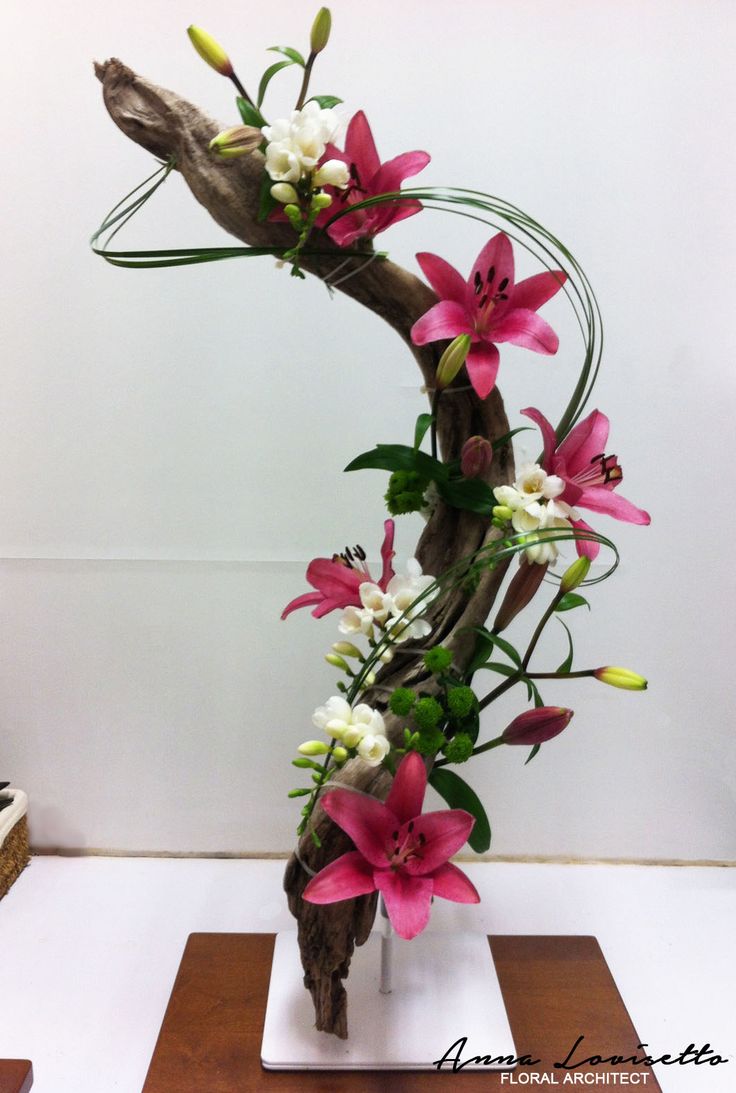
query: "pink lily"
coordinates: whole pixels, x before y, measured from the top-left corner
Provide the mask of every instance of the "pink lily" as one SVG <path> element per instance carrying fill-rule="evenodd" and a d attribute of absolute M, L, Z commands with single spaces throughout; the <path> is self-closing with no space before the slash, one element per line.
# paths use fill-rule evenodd
<path fill-rule="evenodd" d="M 343 790 L 330 791 L 321 801 L 325 811 L 351 838 L 356 847 L 328 865 L 307 884 L 302 897 L 312 903 L 327 904 L 379 891 L 383 896 L 389 918 L 397 934 L 408 940 L 418 935 L 427 925 L 433 895 L 464 903 L 478 903 L 481 897 L 466 875 L 447 860 L 467 841 L 475 819 L 464 810 L 447 810 L 421 815 L 427 780 L 426 767 L 417 752 L 411 752 L 401 761 L 385 804 L 374 798 Z"/>
<path fill-rule="evenodd" d="M 344 554 L 336 554 L 329 558 L 316 558 L 309 565 L 306 572 L 306 579 L 317 591 L 303 594 L 287 604 L 280 618 L 284 619 L 294 610 L 316 604 L 312 614 L 315 618 L 320 618 L 332 611 L 361 604 L 359 591 L 361 583 L 373 581 L 365 561 L 366 554 L 359 545 L 351 551 L 348 547 Z M 384 592 L 394 575 L 392 566 L 394 533 L 394 521 L 389 519 L 384 522 L 384 539 L 381 551 L 383 565 L 379 585 Z"/>
<path fill-rule="evenodd" d="M 649 525 L 650 515 L 613 491 L 623 482 L 623 472 L 616 455 L 604 455 L 611 423 L 605 414 L 596 409 L 576 425 L 558 446 L 554 427 L 536 408 L 528 408 L 520 412 L 537 423 L 542 433 L 544 445 L 542 464 L 547 474 L 559 476 L 565 483 L 565 489 L 558 499 L 572 506 L 611 516 L 619 520 L 640 525 Z M 589 541 L 578 540 L 576 544 L 578 555 L 594 559 L 599 551 L 599 544 Z M 593 530 L 583 519 L 571 519 L 572 526 L 587 531 Z"/>
<path fill-rule="evenodd" d="M 500 359 L 496 343 L 506 342 L 549 355 L 556 353 L 560 341 L 552 328 L 536 314 L 537 310 L 558 292 L 567 279 L 563 271 L 546 271 L 514 284 L 514 258 L 511 242 L 504 233 L 499 233 L 490 240 L 480 252 L 466 282 L 458 271 L 438 255 L 426 253 L 417 254 L 417 259 L 424 273 L 440 300 L 413 325 L 410 335 L 414 344 L 421 345 L 466 334 L 471 334 L 472 344 L 465 363 L 470 381 L 480 399 L 486 398 L 495 385 Z"/>
<path fill-rule="evenodd" d="M 344 152 L 328 144 L 325 159 L 340 159 L 349 166 L 350 179 L 347 189 L 340 191 L 330 190 L 334 200 L 333 206 L 324 212 L 317 221 L 319 227 L 337 212 L 340 202 L 351 205 L 382 194 L 397 192 L 406 178 L 416 175 L 426 167 L 431 157 L 423 151 L 407 152 L 381 164 L 367 118 L 360 110 L 352 118 L 347 128 Z M 327 229 L 328 235 L 340 246 L 345 247 L 362 237 L 372 237 L 395 223 L 419 212 L 422 207 L 418 200 L 408 199 L 371 206 L 344 215 Z"/>

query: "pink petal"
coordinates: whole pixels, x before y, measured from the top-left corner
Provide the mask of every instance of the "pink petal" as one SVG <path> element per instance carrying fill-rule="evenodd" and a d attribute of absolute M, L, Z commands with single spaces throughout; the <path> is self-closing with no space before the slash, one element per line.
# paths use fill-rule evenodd
<path fill-rule="evenodd" d="M 306 577 L 309 584 L 318 589 L 325 595 L 338 602 L 344 601 L 343 606 L 360 604 L 358 589 L 364 578 L 358 571 L 346 565 L 327 558 L 319 558 L 313 560 L 309 565 L 306 572 Z"/>
<path fill-rule="evenodd" d="M 386 866 L 388 859 L 387 849 L 393 832 L 401 826 L 397 818 L 385 804 L 372 797 L 345 790 L 336 789 L 326 793 L 321 800 L 322 806 L 331 819 L 349 835 L 356 847 L 373 866 L 379 867 Z"/>
<path fill-rule="evenodd" d="M 407 861 L 403 868 L 412 875 L 427 875 L 443 864 L 464 845 L 474 825 L 474 819 L 468 812 L 458 809 L 449 809 L 415 817 L 412 838 L 415 843 L 422 834 L 424 838 L 420 857 Z M 404 833 L 400 832 L 400 842 Z"/>
<path fill-rule="evenodd" d="M 422 345 L 435 341 L 453 338 L 458 335 L 472 332 L 467 313 L 464 307 L 459 303 L 448 300 L 444 300 L 435 305 L 414 324 L 411 330 L 412 341 L 417 345 Z"/>
<path fill-rule="evenodd" d="M 338 246 L 343 247 L 349 246 L 357 239 L 370 233 L 370 226 L 365 215 L 367 210 L 358 210 L 357 212 L 344 215 L 327 228 L 327 234 Z"/>
<path fill-rule="evenodd" d="M 382 893 L 390 921 L 397 934 L 406 940 L 410 940 L 419 934 L 427 925 L 429 921 L 433 884 L 430 878 L 408 876 L 402 871 L 376 870 L 374 874 L 375 887 Z"/>
<path fill-rule="evenodd" d="M 413 151 L 401 154 L 381 165 L 370 181 L 370 194 L 375 195 L 398 191 L 406 178 L 414 176 L 422 171 L 430 161 L 430 156 L 424 151 Z"/>
<path fill-rule="evenodd" d="M 386 806 L 396 817 L 402 826 L 421 814 L 427 782 L 427 773 L 425 764 L 417 752 L 412 751 L 407 754 L 399 765 L 386 801 Z"/>
<path fill-rule="evenodd" d="M 499 352 L 495 345 L 485 342 L 480 342 L 472 346 L 466 359 L 466 367 L 470 381 L 479 398 L 485 399 L 495 385 L 500 361 Z"/>
<path fill-rule="evenodd" d="M 362 187 L 379 171 L 380 161 L 370 127 L 364 112 L 360 110 L 351 119 L 346 132 L 345 153 L 348 162 L 356 165 Z"/>
<path fill-rule="evenodd" d="M 474 886 L 465 874 L 452 863 L 447 862 L 432 873 L 431 877 L 433 884 L 433 895 L 460 903 L 480 903 L 480 897 Z"/>
<path fill-rule="evenodd" d="M 391 563 L 396 552 L 393 549 L 395 525 L 393 520 L 387 519 L 384 524 L 384 540 L 381 549 L 381 554 L 383 563 L 382 572 L 380 580 L 380 587 L 385 591 L 388 584 L 395 574 Z"/>
<path fill-rule="evenodd" d="M 474 311 L 480 293 L 476 292 L 476 272 L 482 285 L 482 292 L 490 291 L 492 295 L 501 290 L 511 297 L 514 281 L 514 260 L 511 242 L 504 233 L 498 233 L 482 249 L 473 266 L 466 287 L 466 306 L 469 311 Z M 500 286 L 503 281 L 508 282 L 502 290 Z M 493 277 L 489 280 L 489 273 L 493 273 Z"/>
<path fill-rule="evenodd" d="M 554 454 L 556 447 L 556 434 L 554 428 L 545 416 L 538 410 L 530 406 L 529 408 L 521 410 L 521 414 L 533 420 L 538 426 L 542 434 L 544 446 L 543 463 L 545 469 L 550 473 L 552 467 Z"/>
<path fill-rule="evenodd" d="M 366 216 L 365 234 L 376 235 L 394 224 L 414 215 L 422 210 L 422 204 L 418 201 L 408 197 L 393 200 L 387 203 L 370 207 L 365 210 Z"/>
<path fill-rule="evenodd" d="M 321 592 L 317 591 L 312 593 L 306 593 L 292 600 L 284 609 L 281 615 L 282 620 L 295 610 L 311 605 L 321 604 L 324 598 Z"/>
<path fill-rule="evenodd" d="M 593 561 L 596 559 L 600 550 L 600 544 L 594 541 L 580 539 L 575 542 L 577 554 L 582 557 L 586 557 Z M 590 532 L 594 530 L 582 519 L 571 520 L 572 528 Z"/>
<path fill-rule="evenodd" d="M 416 255 L 417 260 L 426 278 L 440 300 L 450 300 L 463 305 L 465 301 L 465 282 L 459 272 L 441 257 L 430 253 L 423 252 Z"/>
<path fill-rule="evenodd" d="M 511 298 L 511 307 L 520 308 L 536 311 L 559 291 L 567 279 L 566 274 L 561 271 L 547 271 L 523 280 L 515 286 Z"/>
<path fill-rule="evenodd" d="M 584 488 L 578 501 L 578 505 L 595 512 L 605 514 L 626 522 L 641 525 L 648 525 L 651 521 L 649 514 L 645 511 L 638 508 L 611 489 L 604 486 L 593 486 Z"/>
<path fill-rule="evenodd" d="M 569 476 L 573 478 L 584 470 L 588 470 L 592 459 L 604 453 L 608 439 L 610 423 L 606 415 L 597 410 L 595 410 L 576 425 L 565 438 L 559 449 L 559 455 L 564 458 Z"/>
<path fill-rule="evenodd" d="M 328 865 L 309 881 L 303 892 L 303 899 L 316 904 L 326 904 L 371 893 L 376 887 L 373 878 L 373 868 L 358 851 L 352 851 L 343 855 Z"/>
<path fill-rule="evenodd" d="M 509 311 L 496 323 L 491 322 L 487 332 L 494 342 L 506 342 L 546 354 L 555 354 L 559 344 L 559 338 L 546 321 L 532 311 L 515 307 Z"/>

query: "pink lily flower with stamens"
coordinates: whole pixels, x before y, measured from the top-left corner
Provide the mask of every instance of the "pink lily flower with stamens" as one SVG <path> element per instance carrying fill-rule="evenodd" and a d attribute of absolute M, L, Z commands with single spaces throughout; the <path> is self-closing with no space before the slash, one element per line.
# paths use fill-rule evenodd
<path fill-rule="evenodd" d="M 465 363 L 471 384 L 480 398 L 485 399 L 495 385 L 500 358 L 496 343 L 508 342 L 547 355 L 556 354 L 559 343 L 558 336 L 546 322 L 536 314 L 539 308 L 558 292 L 567 279 L 562 271 L 546 271 L 514 284 L 514 258 L 511 242 L 504 233 L 499 233 L 490 240 L 480 252 L 466 282 L 457 270 L 439 256 L 428 253 L 417 254 L 417 259 L 424 273 L 440 300 L 412 326 L 411 339 L 417 345 L 453 338 L 461 334 L 471 334 L 472 344 Z"/>
<path fill-rule="evenodd" d="M 329 144 L 324 155 L 326 159 L 337 159 L 347 164 L 350 174 L 350 180 L 345 190 L 327 189 L 333 197 L 333 205 L 318 217 L 317 226 L 323 226 L 340 208 L 340 204 L 352 205 L 372 197 L 399 191 L 404 180 L 417 174 L 427 166 L 431 157 L 424 151 L 414 151 L 401 154 L 382 164 L 379 158 L 368 121 L 362 110 L 352 117 L 347 129 L 344 152 Z M 348 246 L 360 238 L 375 236 L 395 223 L 419 212 L 422 207 L 419 201 L 408 198 L 360 209 L 342 216 L 326 229 L 330 238 L 341 247 Z"/>
<path fill-rule="evenodd" d="M 312 903 L 327 904 L 379 891 L 383 896 L 390 921 L 397 934 L 408 941 L 418 935 L 428 924 L 431 900 L 435 896 L 462 903 L 480 902 L 479 894 L 465 874 L 448 860 L 467 840 L 475 821 L 467 811 L 457 809 L 421 814 L 427 781 L 425 764 L 417 752 L 409 752 L 401 762 L 385 803 L 374 798 L 339 789 L 328 792 L 322 799 L 322 806 L 333 821 L 349 835 L 356 848 L 330 863 L 307 884 L 302 897 Z"/>
<path fill-rule="evenodd" d="M 306 606 L 316 605 L 311 614 L 316 618 L 320 618 L 332 611 L 350 606 L 360 606 L 360 586 L 366 582 L 372 582 L 372 578 L 365 560 L 366 555 L 360 546 L 351 551 L 348 547 L 344 554 L 336 554 L 331 558 L 316 558 L 309 565 L 306 572 L 306 579 L 317 591 L 303 594 L 288 603 L 281 615 L 283 620 L 293 611 Z M 384 592 L 394 575 L 392 566 L 394 534 L 394 521 L 389 519 L 384 522 L 384 539 L 381 551 L 383 565 L 379 585 Z"/>
<path fill-rule="evenodd" d="M 649 514 L 614 492 L 623 480 L 623 472 L 616 455 L 605 455 L 605 449 L 608 439 L 610 423 L 606 415 L 596 409 L 576 425 L 558 446 L 554 427 L 535 407 L 520 411 L 539 426 L 544 442 L 542 465 L 547 475 L 556 475 L 565 482 L 565 488 L 558 499 L 572 506 L 611 516 L 619 520 L 640 525 L 650 524 Z M 576 545 L 578 555 L 594 559 L 601 548 L 595 542 L 579 540 Z M 582 518 L 571 518 L 572 527 L 587 531 L 593 530 Z"/>

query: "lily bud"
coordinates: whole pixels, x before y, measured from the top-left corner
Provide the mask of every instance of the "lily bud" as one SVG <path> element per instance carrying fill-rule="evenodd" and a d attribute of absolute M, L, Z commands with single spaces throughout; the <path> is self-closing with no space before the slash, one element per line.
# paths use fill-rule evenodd
<path fill-rule="evenodd" d="M 364 659 L 362 652 L 352 643 L 344 641 L 340 641 L 333 644 L 332 647 L 333 651 L 338 654 L 345 657 L 351 657 L 363 661 Z"/>
<path fill-rule="evenodd" d="M 512 621 L 529 603 L 536 593 L 547 571 L 547 565 L 532 563 L 522 560 L 516 573 L 510 583 L 495 619 L 493 627 L 494 632 L 499 632 L 505 629 Z"/>
<path fill-rule="evenodd" d="M 563 595 L 577 588 L 585 579 L 591 566 L 591 560 L 585 556 L 581 556 L 568 568 L 561 578 L 560 591 Z"/>
<path fill-rule="evenodd" d="M 531 746 L 544 743 L 558 735 L 566 728 L 573 715 L 573 710 L 556 707 L 542 707 L 527 711 L 516 718 L 507 726 L 502 735 L 503 742 L 510 745 L 520 745 Z"/>
<path fill-rule="evenodd" d="M 340 656 L 333 653 L 325 654 L 325 661 L 329 664 L 345 672 L 350 672 L 350 669 L 346 661 Z"/>
<path fill-rule="evenodd" d="M 288 204 L 298 202 L 299 196 L 295 188 L 290 183 L 280 182 L 273 185 L 270 190 L 271 196 L 277 201 L 284 204 Z"/>
<path fill-rule="evenodd" d="M 329 39 L 331 28 L 331 14 L 328 8 L 322 7 L 315 18 L 311 29 L 310 38 L 310 48 L 313 54 L 319 54 L 326 46 Z"/>
<path fill-rule="evenodd" d="M 234 73 L 232 64 L 227 54 L 221 45 L 209 34 L 201 28 L 191 25 L 187 30 L 188 35 L 195 49 L 205 62 L 222 76 L 232 77 Z"/>
<path fill-rule="evenodd" d="M 249 154 L 258 149 L 263 141 L 263 136 L 260 129 L 246 125 L 239 125 L 219 133 L 209 144 L 210 151 L 224 158 L 232 158 L 243 155 Z"/>
<path fill-rule="evenodd" d="M 493 449 L 491 443 L 485 438 L 477 435 L 469 438 L 464 444 L 461 451 L 460 463 L 463 476 L 467 478 L 476 478 L 481 476 L 487 471 L 491 464 L 493 456 Z"/>
<path fill-rule="evenodd" d="M 456 337 L 444 351 L 438 365 L 435 380 L 435 386 L 438 391 L 442 390 L 448 386 L 455 378 L 464 364 L 471 345 L 471 335 L 463 334 Z"/>
<path fill-rule="evenodd" d="M 297 749 L 300 754 L 308 756 L 323 755 L 328 753 L 330 749 L 328 745 L 321 741 L 314 740 L 310 740 L 301 744 Z"/>
<path fill-rule="evenodd" d="M 607 684 L 621 689 L 634 690 L 646 690 L 648 685 L 645 678 L 629 669 L 618 667 L 606 666 L 596 669 L 593 673 L 596 679 Z"/>

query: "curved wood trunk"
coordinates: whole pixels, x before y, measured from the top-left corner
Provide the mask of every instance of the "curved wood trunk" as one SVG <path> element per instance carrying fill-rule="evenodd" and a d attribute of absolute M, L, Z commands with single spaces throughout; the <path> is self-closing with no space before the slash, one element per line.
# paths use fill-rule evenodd
<path fill-rule="evenodd" d="M 294 234 L 287 226 L 257 221 L 263 157 L 258 153 L 232 160 L 216 160 L 207 152 L 210 139 L 223 128 L 173 92 L 154 86 L 114 59 L 96 67 L 109 114 L 127 136 L 160 158 L 176 155 L 176 165 L 196 198 L 225 230 L 251 246 L 293 246 Z M 315 872 L 353 846 L 345 834 L 318 807 L 315 825 L 323 846 L 318 850 L 307 835 L 287 865 L 284 882 L 290 908 L 298 922 L 305 985 L 313 996 L 317 1028 L 347 1037 L 347 997 L 342 981 L 347 975 L 354 945 L 366 941 L 375 915 L 376 897 L 364 897 L 328 906 L 311 905 L 300 898 L 309 876 L 302 863 Z M 440 348 L 436 346 L 417 348 L 410 343 L 410 326 L 437 301 L 431 288 L 392 262 L 355 257 L 341 267 L 339 290 L 375 312 L 392 326 L 414 354 L 426 384 L 432 386 Z M 474 642 L 464 629 L 485 623 L 506 570 L 504 565 L 487 571 L 472 589 L 456 588 L 436 601 L 430 612 L 433 639 L 453 649 L 459 667 L 468 662 Z M 496 536 L 486 519 L 439 504 L 421 536 L 416 553 L 424 571 L 437 575 Z M 456 459 L 466 438 L 475 434 L 494 439 L 510 431 L 499 391 L 495 390 L 482 402 L 471 389 L 456 389 L 441 399 L 438 418 L 439 445 L 445 460 Z M 365 700 L 383 708 L 386 688 L 421 685 L 428 694 L 433 687 L 420 659 L 400 656 L 381 671 L 374 694 L 368 693 Z M 333 779 L 384 798 L 391 782 L 385 771 L 353 760 Z M 345 260 L 343 253 L 325 236 L 317 233 L 322 256 L 303 259 L 302 267 L 323 279 Z M 512 449 L 508 446 L 496 455 L 486 478 L 494 486 L 514 480 Z M 404 726 L 389 715 L 386 719 L 388 736 L 395 739 Z"/>

